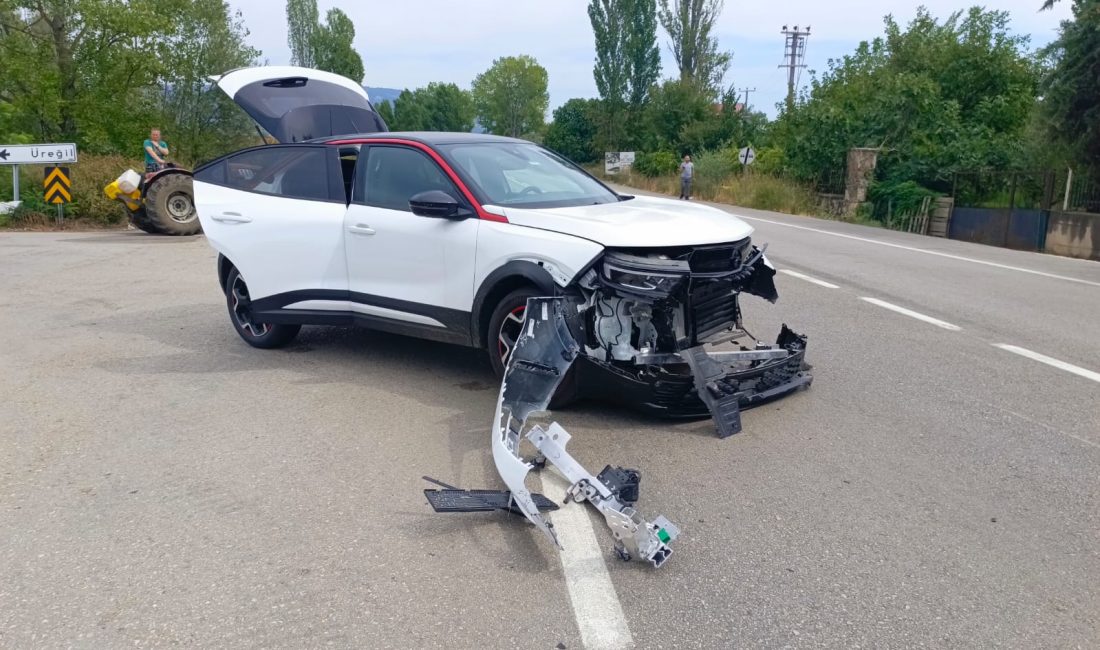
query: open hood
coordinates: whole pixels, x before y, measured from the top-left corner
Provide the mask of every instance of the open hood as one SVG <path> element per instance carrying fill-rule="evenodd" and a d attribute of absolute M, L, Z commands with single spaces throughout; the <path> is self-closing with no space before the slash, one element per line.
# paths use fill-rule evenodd
<path fill-rule="evenodd" d="M 280 142 L 289 143 L 333 136 L 381 132 L 389 129 L 370 103 L 364 88 L 348 78 L 328 72 L 306 68 L 286 66 L 273 66 L 236 69 L 211 79 L 256 122 Z"/>

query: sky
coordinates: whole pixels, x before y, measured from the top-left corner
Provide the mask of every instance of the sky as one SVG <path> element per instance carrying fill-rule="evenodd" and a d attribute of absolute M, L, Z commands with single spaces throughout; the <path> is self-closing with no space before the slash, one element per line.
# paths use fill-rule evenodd
<path fill-rule="evenodd" d="M 318 0 L 321 16 L 331 7 L 340 7 L 356 24 L 355 46 L 363 59 L 366 72 L 363 85 L 379 87 L 416 88 L 433 81 L 454 82 L 464 89 L 499 56 L 529 54 L 548 70 L 551 110 L 573 97 L 597 97 L 592 71 L 595 55 L 593 38 L 586 10 L 588 0 L 419 0 L 340 2 Z M 825 71 L 828 60 L 851 52 L 860 42 L 883 34 L 883 15 L 892 14 L 899 22 L 908 23 L 922 3 L 939 19 L 967 6 L 950 0 L 903 1 L 899 0 L 789 0 L 781 4 L 758 0 L 727 0 L 715 32 L 722 48 L 733 51 L 732 65 L 724 82 L 739 88 L 756 88 L 748 97 L 751 108 L 773 115 L 786 93 L 785 71 L 777 68 L 783 61 L 784 40 L 780 32 L 783 25 L 811 28 L 800 85 L 806 86 L 810 71 Z M 272 65 L 289 64 L 284 3 L 268 0 L 229 0 L 231 7 L 240 10 L 250 32 L 249 43 L 262 51 L 261 59 Z M 1060 21 L 1070 18 L 1070 0 L 1062 0 L 1053 11 L 1038 11 L 1042 0 L 1002 0 L 984 5 L 1010 12 L 1012 32 L 1029 36 L 1033 50 L 1055 39 Z M 663 30 L 657 27 L 662 54 L 662 78 L 673 76 L 675 68 Z"/>

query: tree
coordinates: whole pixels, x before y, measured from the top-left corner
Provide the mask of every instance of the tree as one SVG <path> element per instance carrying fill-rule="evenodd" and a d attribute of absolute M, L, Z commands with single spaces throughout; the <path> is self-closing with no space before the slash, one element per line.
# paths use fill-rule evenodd
<path fill-rule="evenodd" d="M 169 32 L 191 5 L 184 0 L 132 0 L 123 7 L 105 0 L 0 0 L 0 101 L 11 104 L 13 127 L 47 141 L 72 139 L 91 152 L 131 148 L 158 116 L 159 95 L 152 91 L 170 63 L 154 55 L 167 25 Z"/>
<path fill-rule="evenodd" d="M 1027 38 L 1010 34 L 1008 12 L 973 9 L 966 13 L 956 13 L 940 23 L 923 8 L 905 29 L 887 16 L 884 36 L 860 44 L 854 53 L 832 63 L 822 78 L 813 80 L 810 89 L 776 127 L 776 143 L 782 147 L 788 171 L 805 178 L 819 177 L 844 168 L 847 152 L 852 147 L 880 147 L 879 172 L 882 177 L 899 181 L 916 181 L 927 187 L 946 189 L 954 171 L 981 168 L 1003 169 L 1029 164 L 1022 154 L 1023 137 L 1033 111 L 1038 79 L 1037 67 L 1026 51 Z"/>
<path fill-rule="evenodd" d="M 659 48 L 657 42 L 657 15 L 656 0 L 630 0 L 626 18 L 626 35 L 624 50 L 628 71 L 628 99 L 632 113 L 638 114 L 648 98 L 650 90 L 659 78 L 661 69 Z"/>
<path fill-rule="evenodd" d="M 378 113 L 390 130 L 399 130 L 395 125 L 397 121 L 394 112 L 394 103 L 388 100 L 383 100 L 378 104 L 375 107 Z"/>
<path fill-rule="evenodd" d="M 339 74 L 360 83 L 364 76 L 364 66 L 361 58 L 354 48 L 355 29 L 353 21 L 340 9 L 334 8 L 327 11 L 324 24 L 319 23 L 319 15 L 316 0 L 287 0 L 288 41 L 291 51 L 293 64 L 309 68 L 315 68 Z"/>
<path fill-rule="evenodd" d="M 626 104 L 630 72 L 626 52 L 626 18 L 625 11 L 630 0 L 591 0 L 588 11 L 595 41 L 596 60 L 593 72 L 597 89 L 601 98 L 599 118 L 604 141 L 606 145 L 617 150 L 620 143 L 620 129 Z"/>
<path fill-rule="evenodd" d="M 680 81 L 693 83 L 716 94 L 721 87 L 723 78 L 730 64 L 731 55 L 727 52 L 719 50 L 717 39 L 712 34 L 715 23 L 723 8 L 723 0 L 661 0 L 660 21 L 670 38 L 670 47 L 680 72 Z"/>
<path fill-rule="evenodd" d="M 355 33 L 354 23 L 342 10 L 334 8 L 329 10 L 326 15 L 326 23 L 317 27 L 313 34 L 312 43 L 316 68 L 342 75 L 360 84 L 364 76 L 364 67 L 361 57 L 355 50 L 353 44 Z"/>
<path fill-rule="evenodd" d="M 472 91 L 475 108 L 482 124 L 492 133 L 517 137 L 530 134 L 536 134 L 542 129 L 549 101 L 547 71 L 533 58 L 526 55 L 496 59 L 488 70 L 478 75 L 473 82 Z"/>
<path fill-rule="evenodd" d="M 694 124 L 715 118 L 713 106 L 707 94 L 694 83 L 690 81 L 671 79 L 653 88 L 646 112 L 645 121 L 651 141 L 647 143 L 647 150 L 669 150 L 690 154 L 691 150 L 683 150 L 683 137 L 685 130 Z"/>
<path fill-rule="evenodd" d="M 475 113 L 473 102 L 469 92 L 461 89 L 453 83 L 432 82 L 426 87 L 413 91 L 403 90 L 393 105 L 393 121 L 390 128 L 402 131 L 435 131 L 468 132 L 473 128 Z"/>
<path fill-rule="evenodd" d="M 1056 57 L 1054 66 L 1043 82 L 1043 113 L 1048 118 L 1050 139 L 1065 144 L 1078 162 L 1100 172 L 1100 73 L 1100 0 L 1075 0 L 1073 8 L 1074 20 L 1063 22 L 1060 36 L 1051 47 L 1051 54 Z"/>
<path fill-rule="evenodd" d="M 632 121 L 627 114 L 639 115 L 651 87 L 657 80 L 660 70 L 660 58 L 656 40 L 656 0 L 591 0 L 588 9 L 595 41 L 596 61 L 594 68 L 595 81 L 602 100 L 598 114 L 602 143 L 614 150 L 637 138 L 621 135 L 621 126 Z"/>
<path fill-rule="evenodd" d="M 600 100 L 573 98 L 553 111 L 553 121 L 547 129 L 543 144 L 547 147 L 578 163 L 589 163 L 599 159 L 600 151 L 597 147 L 597 117 L 600 111 Z"/>
<path fill-rule="evenodd" d="M 288 30 L 288 42 L 291 52 L 291 64 L 309 68 L 316 66 L 315 47 L 315 34 L 318 28 L 319 16 L 316 0 L 288 0 L 286 9 Z"/>
<path fill-rule="evenodd" d="M 209 87 L 208 76 L 234 69 L 254 65 L 260 53 L 245 43 L 248 33 L 240 11 L 232 12 L 225 0 L 193 0 L 188 11 L 181 13 L 171 31 L 165 34 L 157 49 L 157 55 L 169 65 L 162 75 L 164 131 L 171 140 L 176 160 L 198 161 L 211 158 L 228 150 L 249 130 L 249 120 L 224 94 Z"/>

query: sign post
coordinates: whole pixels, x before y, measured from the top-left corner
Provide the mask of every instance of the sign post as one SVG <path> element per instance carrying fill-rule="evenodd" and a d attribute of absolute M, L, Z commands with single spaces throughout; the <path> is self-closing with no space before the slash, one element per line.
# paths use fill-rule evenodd
<path fill-rule="evenodd" d="M 71 179 L 69 167 L 47 166 L 45 168 L 43 185 L 45 202 L 57 205 L 58 214 L 57 219 L 58 225 L 63 225 L 63 205 L 71 201 Z"/>
<path fill-rule="evenodd" d="M 738 158 L 742 165 L 747 166 L 752 164 L 755 159 L 755 150 L 750 146 L 740 148 Z"/>
<path fill-rule="evenodd" d="M 19 165 L 28 164 L 46 164 L 55 165 L 59 163 L 77 163 L 77 146 L 72 143 L 47 143 L 43 144 L 17 145 L 8 145 L 0 144 L 0 165 L 12 165 L 12 172 L 14 196 L 13 201 L 17 204 L 19 200 L 20 184 Z M 66 167 L 66 178 L 68 176 Z"/>

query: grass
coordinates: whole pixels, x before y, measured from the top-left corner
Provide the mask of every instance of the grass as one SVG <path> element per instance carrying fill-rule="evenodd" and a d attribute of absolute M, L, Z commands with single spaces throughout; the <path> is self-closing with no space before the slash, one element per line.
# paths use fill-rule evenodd
<path fill-rule="evenodd" d="M 732 174 L 716 177 L 697 174 L 692 188 L 693 198 L 764 210 L 811 216 L 821 216 L 816 195 L 809 189 L 792 181 L 769 175 L 757 174 Z M 591 169 L 598 177 L 607 181 L 670 196 L 678 196 L 680 191 L 680 180 L 678 176 L 652 178 L 631 171 L 611 176 L 604 174 L 602 168 Z"/>

